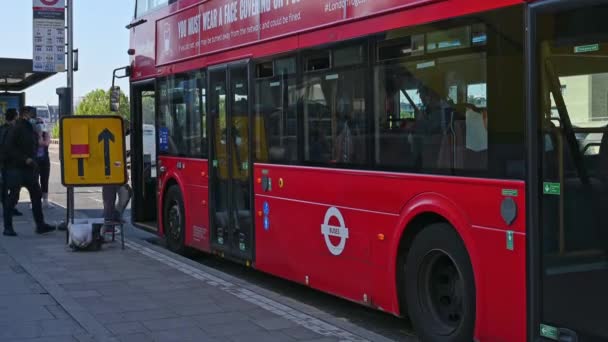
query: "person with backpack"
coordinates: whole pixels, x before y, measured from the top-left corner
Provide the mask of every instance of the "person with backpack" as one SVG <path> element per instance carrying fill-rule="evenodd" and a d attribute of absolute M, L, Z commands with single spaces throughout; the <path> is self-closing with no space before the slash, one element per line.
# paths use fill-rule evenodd
<path fill-rule="evenodd" d="M 41 198 L 42 196 L 40 186 L 37 180 L 38 167 L 36 163 L 36 154 L 38 146 L 38 136 L 34 128 L 35 122 L 35 109 L 31 107 L 24 107 L 21 111 L 19 120 L 9 130 L 5 139 L 4 148 L 6 154 L 6 158 L 4 164 L 5 185 L 8 189 L 8 195 L 4 202 L 4 235 L 11 236 L 17 236 L 13 228 L 12 211 L 11 204 L 15 202 L 16 195 L 21 187 L 25 187 L 29 192 L 32 205 L 32 209 L 36 227 L 36 234 L 44 234 L 54 231 L 56 228 L 45 223 L 42 208 Z"/>
<path fill-rule="evenodd" d="M 4 179 L 4 162 L 6 154 L 4 150 L 4 144 L 7 136 L 10 129 L 15 123 L 18 117 L 18 113 L 16 109 L 11 108 L 6 111 L 5 116 L 5 122 L 0 127 L 0 165 L 1 179 L 0 188 L 2 205 L 4 206 L 5 200 L 8 195 L 8 190 L 5 186 Z M 15 203 L 12 203 L 12 208 L 13 216 L 22 216 L 23 214 L 16 209 L 16 206 L 19 198 L 17 194 Z"/>

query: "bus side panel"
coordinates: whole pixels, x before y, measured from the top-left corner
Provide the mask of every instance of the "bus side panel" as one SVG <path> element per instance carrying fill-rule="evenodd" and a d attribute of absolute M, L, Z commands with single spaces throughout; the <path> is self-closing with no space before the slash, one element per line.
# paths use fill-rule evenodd
<path fill-rule="evenodd" d="M 208 201 L 209 197 L 208 178 L 208 164 L 207 160 L 189 160 L 185 162 L 185 168 L 181 170 L 185 184 L 185 196 L 186 200 L 185 204 L 186 212 L 186 230 L 185 241 L 186 245 L 206 252 L 210 252 L 210 234 Z"/>
<path fill-rule="evenodd" d="M 184 190 L 183 182 L 177 169 L 177 159 L 169 156 L 159 155 L 158 158 L 158 167 L 165 167 L 165 172 L 159 173 L 158 177 L 159 183 L 158 209 L 158 219 L 159 235 L 163 236 L 165 235 L 164 218 L 164 199 L 168 190 L 171 185 L 170 184 L 176 183 L 183 196 Z M 184 197 L 183 201 L 187 201 Z"/>
<path fill-rule="evenodd" d="M 478 324 L 477 335 L 480 341 L 526 341 L 526 335 L 526 245 L 526 238 L 524 234 L 514 234 L 513 251 L 507 249 L 507 233 L 486 228 L 474 227 L 474 239 L 480 255 L 478 262 L 480 266 L 480 271 L 477 275 L 479 299 L 482 303 L 482 312 L 478 313 Z"/>
<path fill-rule="evenodd" d="M 395 231 L 399 231 L 400 227 L 406 227 L 419 213 L 434 212 L 445 218 L 459 233 L 467 248 L 475 275 L 477 298 L 477 311 L 476 334 L 479 341 L 524 341 L 526 330 L 526 280 L 525 189 L 524 182 L 471 180 L 443 178 L 436 181 L 423 181 L 422 177 L 417 182 L 408 184 L 426 193 L 417 196 L 406 205 Z M 393 239 L 393 246 L 388 250 L 376 242 L 372 250 L 373 264 L 379 264 L 384 260 L 395 261 L 386 273 L 376 268 L 374 278 L 379 280 L 374 288 L 378 302 L 395 304 L 395 312 L 399 312 L 398 304 L 392 296 L 397 290 L 394 285 L 399 237 L 403 235 L 399 232 Z M 511 196 L 502 195 L 506 191 L 511 194 L 516 193 L 514 200 L 518 209 L 518 214 L 511 226 L 507 225 L 500 215 L 500 207 L 504 199 Z M 513 244 L 507 243 L 512 231 Z M 407 315 L 407 308 L 402 308 L 401 315 Z"/>
<path fill-rule="evenodd" d="M 374 281 L 370 276 L 377 265 L 371 265 L 371 255 L 372 233 L 375 227 L 389 227 L 395 224 L 398 216 L 341 207 L 333 207 L 322 202 L 306 202 L 291 198 L 279 198 L 261 194 L 256 195 L 255 208 L 262 208 L 256 220 L 256 268 L 335 295 L 368 305 L 373 305 L 372 288 Z M 347 237 L 342 250 L 340 234 Z M 332 229 L 334 233 L 326 238 L 324 234 Z M 269 208 L 266 215 L 263 208 Z"/>
<path fill-rule="evenodd" d="M 159 156 L 160 165 L 164 166 L 166 170 L 160 177 L 162 186 L 159 201 L 159 225 L 161 228 L 160 232 L 164 235 L 163 218 L 163 209 L 164 201 L 162 201 L 167 190 L 167 184 L 172 180 L 176 182 L 182 196 L 184 202 L 185 218 L 185 245 L 193 247 L 202 251 L 210 251 L 210 238 L 208 200 L 208 164 L 207 160 L 197 159 L 188 159 L 179 157 Z M 178 167 L 179 162 L 182 166 Z"/>
<path fill-rule="evenodd" d="M 400 239 L 408 223 L 419 213 L 434 212 L 446 218 L 460 233 L 470 254 L 476 280 L 478 321 L 475 334 L 483 340 L 521 340 L 526 331 L 525 248 L 525 207 L 523 182 L 517 182 L 343 170 L 255 164 L 256 246 L 256 267 L 260 270 L 302 283 L 323 291 L 400 315 L 396 283 L 396 258 Z M 506 197 L 514 199 L 520 213 L 510 226 L 502 219 L 500 207 Z M 333 254 L 340 245 L 340 236 L 347 236 L 343 250 L 337 255 Z M 507 240 L 509 230 L 514 232 L 513 251 Z M 269 192 L 262 189 L 265 182 L 270 184 Z M 329 243 L 325 239 L 324 233 L 329 233 Z"/>

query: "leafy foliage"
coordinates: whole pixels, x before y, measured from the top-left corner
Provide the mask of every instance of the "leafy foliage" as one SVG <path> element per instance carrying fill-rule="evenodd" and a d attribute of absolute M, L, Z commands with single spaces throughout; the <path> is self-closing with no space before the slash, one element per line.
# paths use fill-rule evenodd
<path fill-rule="evenodd" d="M 75 113 L 77 115 L 102 115 L 115 114 L 110 111 L 110 90 L 106 91 L 102 89 L 97 89 L 87 93 L 77 107 Z M 118 114 L 125 118 L 130 118 L 130 111 L 129 100 L 121 89 L 120 100 L 120 106 Z"/>
<path fill-rule="evenodd" d="M 59 139 L 60 131 L 60 127 L 59 123 L 55 123 L 52 128 L 51 133 L 51 138 L 54 139 Z"/>

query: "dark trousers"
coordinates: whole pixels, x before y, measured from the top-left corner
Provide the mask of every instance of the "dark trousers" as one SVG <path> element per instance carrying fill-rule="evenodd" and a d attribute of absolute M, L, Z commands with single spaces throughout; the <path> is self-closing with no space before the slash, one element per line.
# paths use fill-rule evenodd
<path fill-rule="evenodd" d="M 6 177 L 4 169 L 2 169 L 1 172 L 1 177 L 0 190 L 1 202 L 4 209 L 4 207 L 8 194 L 8 190 L 6 186 L 5 177 Z"/>
<path fill-rule="evenodd" d="M 120 186 L 114 185 L 107 185 L 102 187 L 102 193 L 104 212 L 104 219 L 110 221 L 115 221 L 120 220 L 120 215 L 116 209 L 116 202 L 118 190 L 120 189 Z"/>
<path fill-rule="evenodd" d="M 6 187 L 6 180 L 5 182 L 6 176 L 4 168 L 3 170 L 2 168 L 1 172 L 0 193 L 0 204 L 1 202 L 3 209 L 5 205 L 5 204 L 8 199 L 9 189 L 7 185 Z M 10 204 L 10 209 L 16 208 L 16 207 L 18 203 L 20 194 L 20 190 L 16 192 L 16 193 L 13 197 L 14 202 Z M 1 212 L 4 214 L 4 211 Z"/>
<path fill-rule="evenodd" d="M 44 194 L 48 193 L 49 182 L 51 166 L 50 160 L 48 158 L 44 158 L 42 159 L 37 159 L 38 168 L 39 176 L 39 180 L 41 188 L 41 192 Z"/>
<path fill-rule="evenodd" d="M 12 212 L 20 191 L 21 187 L 25 187 L 29 192 L 32 205 L 33 216 L 37 227 L 42 227 L 44 224 L 44 220 L 41 202 L 41 189 L 36 178 L 37 172 L 32 168 L 13 168 L 5 170 L 4 175 L 4 183 L 8 193 L 4 200 L 3 208 L 4 228 L 9 229 L 13 228 Z"/>

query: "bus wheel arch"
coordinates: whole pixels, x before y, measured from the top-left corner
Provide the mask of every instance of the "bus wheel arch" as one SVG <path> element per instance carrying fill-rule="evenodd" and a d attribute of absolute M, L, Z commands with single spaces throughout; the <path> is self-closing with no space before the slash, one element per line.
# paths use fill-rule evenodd
<path fill-rule="evenodd" d="M 422 340 L 453 341 L 472 340 L 475 332 L 477 317 L 477 288 L 471 255 L 461 234 L 449 220 L 435 212 L 423 212 L 416 215 L 406 226 L 399 242 L 396 265 L 396 281 L 399 310 L 402 316 L 408 316 Z"/>

